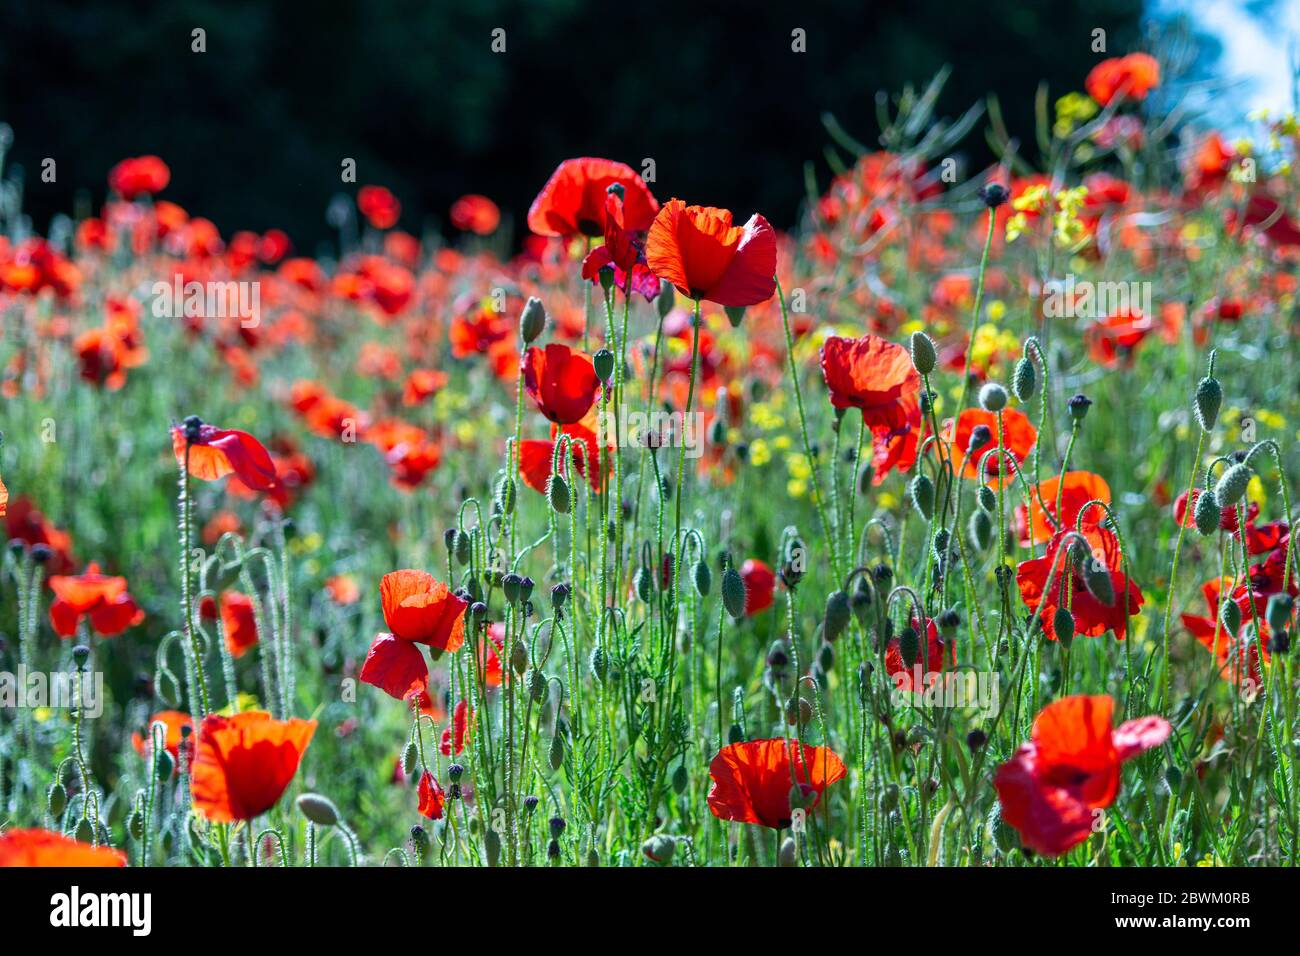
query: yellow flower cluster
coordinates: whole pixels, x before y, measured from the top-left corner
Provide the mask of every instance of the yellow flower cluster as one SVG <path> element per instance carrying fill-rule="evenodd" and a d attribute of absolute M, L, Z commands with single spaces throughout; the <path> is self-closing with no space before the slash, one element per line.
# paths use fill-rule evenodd
<path fill-rule="evenodd" d="M 1081 92 L 1071 92 L 1059 98 L 1055 103 L 1056 117 L 1053 129 L 1054 135 L 1060 138 L 1066 137 L 1078 126 L 1093 118 L 1098 113 L 1098 106 L 1092 98 Z"/>

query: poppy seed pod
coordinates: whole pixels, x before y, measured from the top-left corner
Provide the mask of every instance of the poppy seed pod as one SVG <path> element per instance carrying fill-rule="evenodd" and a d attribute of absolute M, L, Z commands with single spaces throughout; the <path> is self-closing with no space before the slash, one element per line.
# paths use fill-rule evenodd
<path fill-rule="evenodd" d="M 487 615 L 488 609 L 487 605 L 481 601 L 476 601 L 469 607 L 469 614 L 472 624 L 481 624 Z"/>
<path fill-rule="evenodd" d="M 836 590 L 829 595 L 826 603 L 824 623 L 824 637 L 829 642 L 835 641 L 843 632 L 849 623 L 851 614 L 849 597 L 843 590 Z"/>
<path fill-rule="evenodd" d="M 1234 601 L 1227 601 L 1222 604 L 1219 616 L 1220 622 L 1229 636 L 1236 637 L 1241 627 L 1242 619 L 1241 607 Z"/>
<path fill-rule="evenodd" d="M 608 384 L 613 377 L 615 366 L 615 356 L 608 348 L 602 348 L 593 355 L 593 366 L 596 376 L 603 383 Z"/>
<path fill-rule="evenodd" d="M 536 297 L 531 297 L 527 300 L 520 317 L 519 326 L 521 335 L 525 344 L 530 344 L 538 338 L 544 330 L 547 318 L 545 309 L 541 301 Z"/>
<path fill-rule="evenodd" d="M 925 332 L 919 330 L 914 332 L 911 337 L 910 348 L 913 366 L 920 375 L 928 375 L 935 368 L 937 361 L 936 349 L 933 342 Z"/>
<path fill-rule="evenodd" d="M 706 561 L 699 560 L 694 563 L 693 572 L 694 584 L 698 594 L 702 597 L 707 597 L 711 591 L 712 573 Z"/>
<path fill-rule="evenodd" d="M 1204 431 L 1209 432 L 1215 427 L 1222 402 L 1223 395 L 1221 386 L 1217 379 L 1211 376 L 1207 376 L 1198 383 L 1194 397 L 1194 409 L 1198 422 Z"/>
<path fill-rule="evenodd" d="M 1234 465 L 1223 472 L 1215 486 L 1214 493 L 1221 508 L 1235 506 L 1245 494 L 1252 476 L 1250 467 L 1243 463 Z"/>
<path fill-rule="evenodd" d="M 571 593 L 571 587 L 566 583 L 558 583 L 551 587 L 551 602 L 553 611 L 558 615 L 563 609 Z"/>
<path fill-rule="evenodd" d="M 931 479 L 923 473 L 918 473 L 910 484 L 909 491 L 914 507 L 927 521 L 931 520 L 934 508 L 935 488 Z"/>
<path fill-rule="evenodd" d="M 989 209 L 993 209 L 1007 202 L 1010 197 L 1010 193 L 1007 187 L 999 182 L 990 182 L 980 187 L 978 194 L 980 198 Z"/>
<path fill-rule="evenodd" d="M 1071 396 L 1067 403 L 1067 406 L 1072 422 L 1082 422 L 1085 418 L 1092 403 L 1091 399 L 1081 393 Z"/>
<path fill-rule="evenodd" d="M 547 495 L 550 506 L 557 514 L 568 514 L 571 506 L 571 496 L 567 481 L 559 472 L 553 472 L 547 481 Z"/>
<path fill-rule="evenodd" d="M 1053 618 L 1053 627 L 1056 638 L 1067 649 L 1071 646 L 1075 631 L 1075 625 L 1074 618 L 1070 610 L 1064 607 L 1060 607 L 1056 611 Z"/>
<path fill-rule="evenodd" d="M 721 588 L 724 606 L 726 610 L 734 619 L 739 620 L 745 616 L 746 590 L 743 579 L 735 569 L 729 567 L 723 575 Z"/>
<path fill-rule="evenodd" d="M 1200 533 L 1207 536 L 1213 534 L 1218 529 L 1221 516 L 1221 507 L 1213 490 L 1205 489 L 1197 497 L 1193 511 L 1195 525 Z"/>
<path fill-rule="evenodd" d="M 1274 594 L 1269 598 L 1266 609 L 1266 620 L 1270 629 L 1275 632 L 1280 632 L 1289 629 L 1294 606 L 1294 600 L 1289 594 L 1282 592 Z"/>
<path fill-rule="evenodd" d="M 994 382 L 987 382 L 981 387 L 978 397 L 980 406 L 986 411 L 995 413 L 1004 409 L 1008 401 L 1008 395 L 1006 390 L 1001 384 Z"/>
<path fill-rule="evenodd" d="M 1014 369 L 1012 379 L 1012 392 L 1019 401 L 1026 402 L 1037 393 L 1036 369 L 1034 363 L 1027 356 L 1023 356 L 1017 363 Z"/>
<path fill-rule="evenodd" d="M 325 827 L 335 826 L 339 820 L 337 808 L 329 799 L 319 794 L 311 793 L 305 793 L 298 797 L 296 804 L 300 812 L 312 823 Z"/>
<path fill-rule="evenodd" d="M 520 586 L 523 580 L 521 576 L 513 572 L 505 574 L 502 578 L 501 584 L 505 598 L 508 604 L 514 605 L 518 603 L 520 599 Z"/>
<path fill-rule="evenodd" d="M 968 443 L 967 450 L 967 454 L 973 456 L 992 441 L 992 430 L 986 425 L 981 423 L 977 425 L 972 429 Z"/>

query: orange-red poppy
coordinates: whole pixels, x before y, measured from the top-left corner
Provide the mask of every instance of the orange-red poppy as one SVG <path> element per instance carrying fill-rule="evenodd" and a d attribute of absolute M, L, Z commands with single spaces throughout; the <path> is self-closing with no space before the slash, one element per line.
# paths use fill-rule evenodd
<path fill-rule="evenodd" d="M 173 448 L 178 464 L 184 467 L 188 456 L 188 474 L 205 481 L 214 481 L 234 472 L 251 490 L 268 491 L 275 487 L 277 480 L 276 469 L 268 451 L 255 437 L 243 431 L 218 428 L 204 423 L 196 417 L 191 417 L 183 424 L 172 427 Z"/>
<path fill-rule="evenodd" d="M 450 220 L 454 228 L 483 236 L 488 235 L 495 231 L 500 221 L 500 211 L 496 204 L 488 197 L 476 194 L 461 196 L 452 206 L 450 212 Z"/>
<path fill-rule="evenodd" d="M 1085 471 L 1070 471 L 1061 476 L 1045 479 L 1031 491 L 1028 515 L 1023 504 L 1017 506 L 1017 521 L 1023 544 L 1041 543 L 1050 539 L 1057 531 L 1048 518 L 1056 518 L 1061 527 L 1071 529 L 1075 527 L 1083 507 L 1091 500 L 1098 500 L 1109 505 L 1111 501 L 1111 493 L 1107 483 L 1101 476 Z M 1084 530 L 1099 526 L 1106 516 L 1106 512 L 1094 504 L 1084 515 Z M 1060 494 L 1060 515 L 1056 514 L 1058 490 Z"/>
<path fill-rule="evenodd" d="M 161 722 L 167 727 L 163 747 L 175 760 L 179 760 L 179 750 L 186 729 L 193 730 L 193 721 L 188 713 L 172 710 L 167 710 L 152 714 L 143 732 L 137 731 L 132 734 L 132 746 L 142 756 L 146 756 L 151 744 L 149 734 L 154 723 Z M 189 758 L 193 759 L 192 751 Z"/>
<path fill-rule="evenodd" d="M 199 729 L 196 754 L 192 767 L 191 790 L 194 807 L 211 822 L 223 823 L 254 819 L 276 804 L 293 778 L 317 726 L 316 720 L 275 720 L 266 712 L 251 711 L 228 717 L 212 713 L 205 717 Z"/>
<path fill-rule="evenodd" d="M 800 746 L 782 738 L 735 743 L 723 748 L 710 762 L 711 785 L 707 800 L 710 811 L 720 819 L 760 825 L 779 830 L 790 827 L 793 817 L 790 800 L 791 790 L 796 786 L 802 791 L 804 808 L 809 812 L 816 807 L 823 792 L 846 775 L 845 765 L 839 756 L 826 747 Z"/>
<path fill-rule="evenodd" d="M 834 408 L 857 408 L 861 410 L 864 423 L 873 430 L 901 431 L 913 425 L 911 408 L 903 399 L 919 395 L 921 378 L 913 366 L 908 350 L 877 336 L 869 334 L 855 340 L 831 335 L 823 344 L 821 351 L 821 366 Z M 919 425 L 919 403 L 915 413 Z"/>
<path fill-rule="evenodd" d="M 907 692 L 921 691 L 935 683 L 943 671 L 957 664 L 956 642 L 946 642 L 940 637 L 936 622 L 932 619 L 927 619 L 925 661 L 915 660 L 909 663 L 904 660 L 901 649 L 901 635 L 891 639 L 886 646 L 885 668 L 896 689 Z M 916 632 L 920 630 L 917 620 L 913 618 L 910 625 Z M 916 679 L 920 667 L 920 682 Z"/>
<path fill-rule="evenodd" d="M 98 565 L 92 562 L 80 576 L 54 575 L 49 580 L 49 585 L 55 596 L 50 608 L 50 621 L 57 635 L 64 638 L 74 637 L 83 616 L 88 616 L 92 628 L 102 636 L 110 637 L 142 622 L 145 615 L 128 592 L 126 579 L 118 576 L 107 576 L 100 573 Z"/>
<path fill-rule="evenodd" d="M 1059 608 L 1068 606 L 1073 616 L 1075 636 L 1098 637 L 1112 630 L 1120 641 L 1125 637 L 1128 616 L 1137 614 L 1144 600 L 1138 585 L 1121 570 L 1121 556 L 1116 538 L 1110 531 L 1096 526 L 1084 532 L 1092 548 L 1087 559 L 1102 562 L 1115 598 L 1109 605 L 1088 590 L 1083 575 L 1072 554 L 1064 554 L 1057 563 L 1050 592 L 1044 593 L 1056 554 L 1068 532 L 1063 532 L 1051 537 L 1045 556 L 1021 562 L 1017 568 L 1017 583 L 1022 599 L 1028 608 L 1042 619 L 1044 635 L 1051 640 L 1056 640 L 1054 617 Z"/>
<path fill-rule="evenodd" d="M 672 199 L 660 210 L 649 229 L 645 250 L 647 266 L 656 276 L 671 283 L 681 294 L 693 299 L 710 301 L 725 306 L 744 307 L 766 302 L 775 293 L 776 249 L 775 231 L 763 216 L 755 214 L 742 226 L 734 226 L 730 210 L 712 207 L 688 206 L 680 200 Z"/>
<path fill-rule="evenodd" d="M 238 591 L 223 591 L 220 596 L 220 616 L 223 627 L 225 644 L 232 657 L 239 658 L 258 642 L 258 635 L 252 598 Z"/>
<path fill-rule="evenodd" d="M 340 605 L 350 605 L 356 603 L 360 597 L 360 590 L 354 578 L 349 574 L 333 576 L 326 581 L 324 587 L 333 602 Z"/>
<path fill-rule="evenodd" d="M 1152 319 L 1133 308 L 1120 310 L 1090 325 L 1085 329 L 1084 338 L 1091 359 L 1101 367 L 1110 368 L 1130 364 L 1137 348 L 1155 328 Z"/>
<path fill-rule="evenodd" d="M 1010 760 L 999 767 L 994 778 L 1005 822 L 1017 830 L 1024 844 L 1036 852 L 1055 857 L 1087 839 L 1097 818 L 1094 811 L 1111 806 L 1119 792 L 1122 763 L 1164 743 L 1171 732 L 1171 725 L 1160 716 L 1141 717 L 1112 728 L 1114 701 L 1108 695 L 1086 696 L 1070 696 L 1049 704 L 1035 717 L 1029 742 L 1022 744 Z"/>
<path fill-rule="evenodd" d="M 418 787 L 418 812 L 423 816 L 432 820 L 442 819 L 445 800 L 443 790 L 434 776 L 427 770 L 422 773 Z"/>
<path fill-rule="evenodd" d="M 459 754 L 463 751 L 466 739 L 474 719 L 474 714 L 466 700 L 462 699 L 455 705 L 451 724 L 443 730 L 440 743 L 440 752 L 445 756 L 453 756 Z"/>
<path fill-rule="evenodd" d="M 977 408 L 963 410 L 955 422 L 955 435 L 951 419 L 945 423 L 944 435 L 954 437 L 951 445 L 954 462 L 960 462 L 965 455 L 974 429 L 981 425 L 987 427 L 992 437 L 990 441 L 968 458 L 962 471 L 963 478 L 979 479 L 980 461 L 984 457 L 985 477 L 996 483 L 999 475 L 1004 471 L 1013 475 L 1013 466 L 1002 467 L 1001 457 L 998 453 L 998 414 Z M 1017 463 L 1023 462 L 1037 441 L 1037 431 L 1026 416 L 1016 409 L 1006 408 L 1001 412 L 1003 447 Z"/>
<path fill-rule="evenodd" d="M 393 635 L 401 639 L 453 652 L 461 647 L 464 635 L 464 614 L 468 603 L 426 572 L 407 569 L 386 573 L 381 581 L 381 599 L 385 621 Z"/>
<path fill-rule="evenodd" d="M 746 616 L 753 616 L 773 605 L 776 578 L 772 568 L 760 559 L 746 559 L 738 571 L 745 586 L 745 596 L 744 611 Z"/>
<path fill-rule="evenodd" d="M 428 686 L 428 667 L 424 657 L 415 644 L 390 634 L 379 634 L 373 641 L 359 675 L 360 681 L 377 687 L 397 700 L 405 700 L 426 694 Z"/>
<path fill-rule="evenodd" d="M 360 188 L 357 195 L 357 207 L 372 227 L 383 230 L 388 229 L 395 225 L 400 217 L 401 205 L 392 192 L 385 187 L 368 185 Z"/>
<path fill-rule="evenodd" d="M 1117 95 L 1136 101 L 1144 100 L 1150 91 L 1158 85 L 1160 80 L 1159 63 L 1148 53 L 1138 52 L 1121 57 L 1110 58 L 1099 63 L 1090 71 L 1085 81 L 1085 90 L 1102 107 L 1108 106 Z"/>
<path fill-rule="evenodd" d="M 10 829 L 0 835 L 0 867 L 123 867 L 127 865 L 126 853 L 109 847 L 96 847 L 45 829 Z"/>
<path fill-rule="evenodd" d="M 586 424 L 593 416 L 581 422 L 562 426 L 552 424 L 550 440 L 530 439 L 521 441 L 519 455 L 520 474 L 526 486 L 545 494 L 551 473 L 556 443 L 562 434 L 568 435 L 573 441 L 569 444 L 573 470 L 587 478 L 593 492 L 599 492 L 601 485 L 600 449 L 594 431 Z M 571 477 L 571 473 L 561 470 L 567 477 Z M 613 446 L 607 445 L 611 453 Z M 585 445 L 585 458 L 582 452 Z"/>
<path fill-rule="evenodd" d="M 162 159 L 153 155 L 123 159 L 113 167 L 109 174 L 108 180 L 110 187 L 125 200 L 132 201 L 143 195 L 154 195 L 166 187 L 170 180 L 170 170 Z"/>
<path fill-rule="evenodd" d="M 528 395 L 547 418 L 558 425 L 570 425 L 581 421 L 591 409 L 601 384 L 595 373 L 592 359 L 584 353 L 562 344 L 552 343 L 541 349 L 532 346 L 526 352 L 524 362 L 524 385 Z"/>
<path fill-rule="evenodd" d="M 554 172 L 531 205 L 528 215 L 528 228 L 539 236 L 603 236 L 605 229 L 606 201 L 609 186 L 617 184 L 624 188 L 623 214 L 625 227 L 636 232 L 648 229 L 660 207 L 646 184 L 632 168 L 620 162 L 596 158 L 584 157 L 564 161 Z"/>

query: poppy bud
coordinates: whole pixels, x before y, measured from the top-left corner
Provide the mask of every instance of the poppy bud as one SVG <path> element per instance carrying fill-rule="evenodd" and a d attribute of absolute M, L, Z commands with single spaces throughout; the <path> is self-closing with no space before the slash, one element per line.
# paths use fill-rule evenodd
<path fill-rule="evenodd" d="M 744 313 L 744 307 L 734 306 L 724 306 L 724 310 L 732 328 L 736 329 L 740 327 L 743 321 Z"/>
<path fill-rule="evenodd" d="M 548 479 L 546 488 L 549 504 L 557 514 L 568 514 L 571 506 L 570 491 L 567 482 L 561 474 L 554 472 Z"/>
<path fill-rule="evenodd" d="M 994 493 L 991 488 L 985 485 L 981 485 L 978 489 L 976 495 L 978 507 L 991 514 L 996 512 L 997 506 L 997 497 Z"/>
<path fill-rule="evenodd" d="M 545 677 L 539 670 L 533 669 L 529 669 L 525 676 L 525 683 L 532 701 L 540 703 L 545 697 L 547 682 Z"/>
<path fill-rule="evenodd" d="M 519 588 L 519 594 L 520 602 L 524 603 L 529 601 L 534 590 L 535 584 L 532 578 L 528 576 L 521 577 Z"/>
<path fill-rule="evenodd" d="M 849 597 L 843 590 L 836 590 L 828 596 L 825 609 L 824 626 L 824 637 L 829 642 L 835 641 L 843 632 L 850 622 L 851 609 Z"/>
<path fill-rule="evenodd" d="M 74 662 L 79 669 L 84 669 L 89 659 L 91 651 L 88 645 L 79 645 L 73 648 L 72 656 Z"/>
<path fill-rule="evenodd" d="M 1220 622 L 1229 636 L 1236 637 L 1240 629 L 1242 621 L 1242 612 L 1236 601 L 1227 601 L 1222 604 L 1219 615 Z"/>
<path fill-rule="evenodd" d="M 82 843 L 93 843 L 95 839 L 95 828 L 91 821 L 88 817 L 83 817 L 78 824 L 75 831 L 75 838 Z"/>
<path fill-rule="evenodd" d="M 1008 401 L 1008 395 L 1006 390 L 1001 384 L 994 382 L 987 382 L 981 388 L 978 395 L 979 404 L 986 411 L 995 413 L 1004 409 Z"/>
<path fill-rule="evenodd" d="M 38 543 L 32 546 L 31 553 L 33 561 L 42 565 L 48 562 L 53 555 L 53 550 L 47 545 L 43 543 Z"/>
<path fill-rule="evenodd" d="M 1290 643 L 1290 635 L 1288 631 L 1277 631 L 1271 635 L 1268 645 L 1268 649 L 1270 653 L 1284 655 L 1289 653 Z"/>
<path fill-rule="evenodd" d="M 915 370 L 922 375 L 928 375 L 936 367 L 937 357 L 934 343 L 925 332 L 919 330 L 914 332 L 911 337 L 911 356 Z"/>
<path fill-rule="evenodd" d="M 802 784 L 795 784 L 789 789 L 788 802 L 791 810 L 802 809 L 808 809 L 815 799 L 816 791 L 812 788 Z"/>
<path fill-rule="evenodd" d="M 935 490 L 932 480 L 923 473 L 918 473 L 910 484 L 909 491 L 914 506 L 926 521 L 931 520 L 934 508 Z"/>
<path fill-rule="evenodd" d="M 699 560 L 694 564 L 693 571 L 694 584 L 698 594 L 702 597 L 707 597 L 711 590 L 711 581 L 712 583 L 711 570 L 704 560 Z"/>
<path fill-rule="evenodd" d="M 665 319 L 675 306 L 675 291 L 673 285 L 666 280 L 661 280 L 659 293 L 656 299 L 656 310 L 660 320 Z"/>
<path fill-rule="evenodd" d="M 980 198 L 989 209 L 994 209 L 1008 201 L 1010 194 L 1008 189 L 1004 184 L 995 181 L 987 183 L 980 188 L 978 194 Z"/>
<path fill-rule="evenodd" d="M 469 615 L 471 619 L 471 623 L 477 625 L 482 623 L 486 616 L 488 611 L 487 605 L 481 601 L 476 601 L 469 607 Z"/>
<path fill-rule="evenodd" d="M 1194 401 L 1194 408 L 1198 422 L 1204 431 L 1209 432 L 1214 428 L 1221 407 L 1223 394 L 1221 386 L 1217 379 L 1208 375 L 1199 382 L 1195 392 Z"/>
<path fill-rule="evenodd" d="M 823 642 L 819 650 L 817 662 L 823 672 L 828 672 L 833 669 L 835 657 L 833 645 L 827 642 Z"/>
<path fill-rule="evenodd" d="M 536 297 L 530 297 L 527 301 L 521 314 L 519 325 L 521 335 L 525 344 L 531 344 L 541 335 L 545 327 L 547 316 L 542 302 Z"/>
<path fill-rule="evenodd" d="M 952 638 L 955 634 L 961 620 L 958 611 L 953 607 L 942 612 L 936 620 L 939 631 L 945 640 Z"/>
<path fill-rule="evenodd" d="M 653 579 L 651 570 L 646 565 L 641 565 L 634 574 L 634 588 L 639 599 L 644 603 L 649 603 L 653 595 Z"/>
<path fill-rule="evenodd" d="M 676 840 L 666 835 L 657 835 L 646 840 L 642 845 L 642 852 L 646 857 L 654 862 L 666 865 L 672 861 L 676 847 Z"/>
<path fill-rule="evenodd" d="M 766 660 L 767 665 L 774 669 L 780 669 L 785 667 L 789 662 L 788 650 L 783 640 L 776 640 L 771 645 L 768 652 Z"/>
<path fill-rule="evenodd" d="M 1275 632 L 1285 631 L 1289 628 L 1294 606 L 1294 600 L 1288 593 L 1280 592 L 1270 596 L 1266 608 L 1266 620 L 1270 629 Z"/>
<path fill-rule="evenodd" d="M 203 424 L 202 418 L 192 415 L 186 417 L 183 422 L 185 437 L 188 443 L 192 444 L 196 443 L 201 439 Z"/>
<path fill-rule="evenodd" d="M 608 664 L 606 655 L 603 649 L 599 647 L 594 647 L 589 658 L 589 668 L 593 676 L 598 682 L 603 683 L 608 671 Z"/>
<path fill-rule="evenodd" d="M 966 739 L 967 746 L 973 752 L 983 747 L 987 742 L 987 734 L 982 730 L 977 728 L 969 732 Z"/>
<path fill-rule="evenodd" d="M 1221 516 L 1221 508 L 1213 490 L 1205 489 L 1198 496 L 1193 510 L 1195 525 L 1200 533 L 1207 536 L 1212 534 L 1218 529 Z"/>
<path fill-rule="evenodd" d="M 159 781 L 169 781 L 175 768 L 175 760 L 169 751 L 163 749 L 158 752 L 153 761 L 155 774 Z"/>
<path fill-rule="evenodd" d="M 513 572 L 505 574 L 502 578 L 501 584 L 506 601 L 511 605 L 518 604 L 520 597 L 520 586 L 523 580 L 521 576 Z"/>
<path fill-rule="evenodd" d="M 503 514 L 509 515 L 513 512 L 515 504 L 515 483 L 512 477 L 507 475 L 502 477 L 497 486 L 495 497 L 495 502 L 500 508 Z"/>
<path fill-rule="evenodd" d="M 551 596 L 552 609 L 558 616 L 563 609 L 571 593 L 571 587 L 566 583 L 558 583 L 552 587 L 550 592 Z"/>
<path fill-rule="evenodd" d="M 1053 627 L 1056 638 L 1067 649 L 1071 646 L 1075 631 L 1075 624 L 1073 616 L 1070 610 L 1064 607 L 1060 607 L 1056 611 L 1053 618 Z"/>
<path fill-rule="evenodd" d="M 1082 572 L 1083 581 L 1088 592 L 1102 604 L 1108 607 L 1114 606 L 1116 599 L 1112 580 L 1109 571 L 1101 561 L 1094 559 L 1084 561 Z"/>
<path fill-rule="evenodd" d="M 1025 356 L 1018 360 L 1014 369 L 1012 379 L 1012 392 L 1019 401 L 1024 402 L 1028 401 L 1037 392 L 1036 368 L 1032 360 Z"/>
<path fill-rule="evenodd" d="M 67 804 L 67 795 L 66 790 L 61 783 L 55 782 L 50 788 L 47 794 L 47 805 L 49 812 L 53 817 L 57 817 L 61 816 Z"/>
<path fill-rule="evenodd" d="M 131 812 L 128 817 L 126 823 L 127 830 L 131 837 L 136 840 L 142 839 L 144 831 L 144 815 L 138 807 Z"/>
<path fill-rule="evenodd" d="M 456 783 L 460 780 L 464 772 L 464 766 L 458 763 L 453 763 L 448 766 L 448 777 L 451 782 Z"/>
<path fill-rule="evenodd" d="M 727 612 L 736 620 L 743 618 L 745 613 L 746 593 L 745 584 L 739 573 L 733 568 L 729 567 L 723 575 L 721 588 L 724 606 Z"/>
<path fill-rule="evenodd" d="M 411 841 L 417 852 L 421 854 L 427 850 L 429 845 L 429 840 L 427 832 L 423 826 L 416 824 L 411 827 L 409 832 Z"/>
<path fill-rule="evenodd" d="M 671 779 L 671 784 L 674 792 L 680 795 L 685 792 L 689 784 L 689 778 L 687 770 L 684 763 L 679 763 L 674 772 Z"/>
<path fill-rule="evenodd" d="M 899 651 L 903 662 L 909 670 L 915 665 L 919 658 L 919 636 L 914 628 L 907 626 L 902 631 L 899 638 Z"/>
<path fill-rule="evenodd" d="M 1000 803 L 995 802 L 989 814 L 988 819 L 987 829 L 992 831 L 995 844 L 1002 852 L 1007 853 L 1016 848 L 1018 844 L 1015 832 L 1005 821 L 1002 816 Z"/>
<path fill-rule="evenodd" d="M 966 451 L 967 456 L 974 457 L 977 453 L 991 442 L 993 437 L 991 429 L 986 424 L 978 424 L 972 430 L 968 443 Z"/>
<path fill-rule="evenodd" d="M 734 744 L 744 742 L 745 739 L 743 731 L 739 724 L 733 723 L 729 726 L 728 733 L 728 744 Z"/>
<path fill-rule="evenodd" d="M 528 815 L 532 816 L 535 812 L 540 802 L 539 798 L 534 795 L 529 795 L 524 798 L 523 803 L 524 808 Z"/>
<path fill-rule="evenodd" d="M 892 580 L 893 576 L 892 568 L 887 564 L 882 562 L 873 567 L 871 573 L 874 581 L 883 586 L 887 587 Z"/>
<path fill-rule="evenodd" d="M 418 750 L 414 741 L 410 741 L 403 750 L 401 761 L 403 773 L 409 777 L 414 772 L 418 758 Z"/>
<path fill-rule="evenodd" d="M 558 840 L 562 835 L 566 828 L 566 821 L 561 817 L 555 816 L 548 821 L 549 831 L 552 838 Z"/>
<path fill-rule="evenodd" d="M 484 847 L 488 865 L 495 868 L 499 862 L 501 846 L 499 836 L 495 830 L 488 828 L 484 833 Z"/>
<path fill-rule="evenodd" d="M 522 640 L 517 640 L 512 643 L 510 657 L 511 665 L 516 674 L 522 676 L 528 667 L 529 659 L 528 648 Z"/>
<path fill-rule="evenodd" d="M 850 598 L 850 605 L 861 626 L 866 627 L 868 613 L 873 603 L 873 595 L 870 587 L 864 579 L 859 578 L 853 593 Z"/>
<path fill-rule="evenodd" d="M 337 808 L 329 799 L 321 795 L 313 793 L 304 793 L 298 797 L 296 804 L 299 810 L 309 821 L 318 825 L 328 827 L 336 825 L 339 820 Z"/>
<path fill-rule="evenodd" d="M 1091 399 L 1080 393 L 1075 395 L 1068 400 L 1067 407 L 1071 418 L 1073 422 L 1082 422 L 1086 416 L 1092 403 Z"/>
<path fill-rule="evenodd" d="M 601 382 L 608 384 L 613 377 L 615 365 L 615 356 L 608 348 L 602 348 L 593 355 L 593 365 L 596 376 Z"/>
<path fill-rule="evenodd" d="M 1223 472 L 1215 486 L 1214 493 L 1221 507 L 1234 507 L 1244 496 L 1252 476 L 1250 467 L 1244 463 L 1235 465 Z"/>
<path fill-rule="evenodd" d="M 448 552 L 449 556 L 454 556 L 455 550 L 455 541 L 457 533 L 457 528 L 449 528 L 444 531 L 444 544 Z"/>
<path fill-rule="evenodd" d="M 989 513 L 984 510 L 976 510 L 971 513 L 968 526 L 969 536 L 977 550 L 983 551 L 988 549 L 992 541 L 993 529 L 992 520 Z"/>

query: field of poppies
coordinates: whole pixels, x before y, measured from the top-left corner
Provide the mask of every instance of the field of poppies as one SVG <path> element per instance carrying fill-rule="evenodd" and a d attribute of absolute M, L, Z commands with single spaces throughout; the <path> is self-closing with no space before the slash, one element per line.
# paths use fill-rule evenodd
<path fill-rule="evenodd" d="M 1294 866 L 1300 838 L 1292 512 L 1298 461 L 1296 117 L 1251 116 L 1252 136 L 1237 141 L 1156 108 L 1162 64 L 1141 52 L 1100 60 L 1079 91 L 1041 100 L 1037 142 L 1012 142 L 992 100 L 951 123 L 933 113 L 938 82 L 885 101 L 872 145 L 828 122 L 833 180 L 810 176 L 803 218 L 780 232 L 760 212 L 722 210 L 612 159 L 542 157 L 527 217 L 470 194 L 449 210 L 455 240 L 403 230 L 419 216 L 382 185 L 348 185 L 332 252 L 308 258 L 280 231 L 229 234 L 166 198 L 174 171 L 158 156 L 126 158 L 109 172 L 106 202 L 33 235 L 14 182 L 0 192 L 0 522 L 8 535 L 0 569 L 0 865 L 182 866 Z M 969 135 L 985 136 L 1002 162 L 964 171 L 951 158 Z"/>

